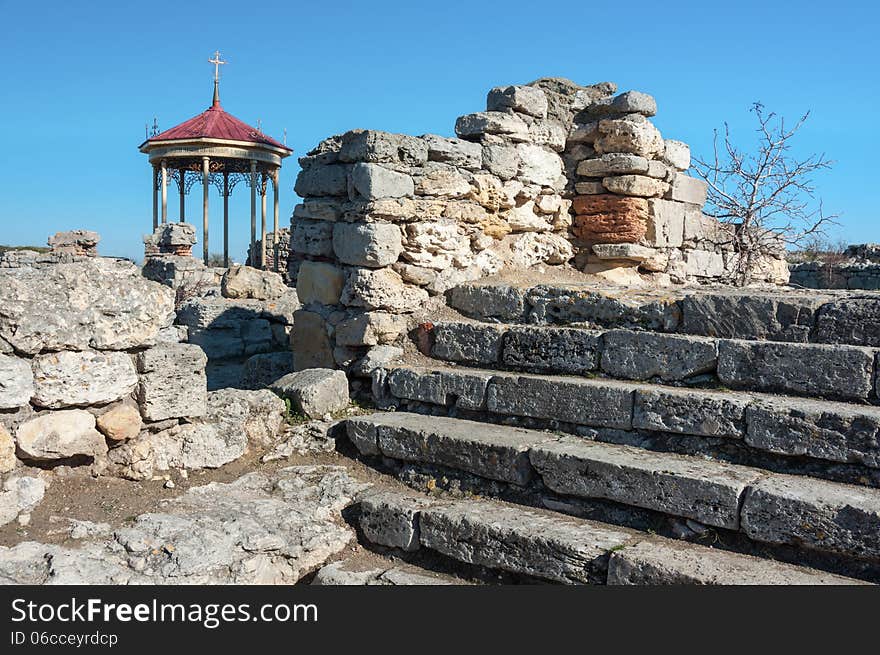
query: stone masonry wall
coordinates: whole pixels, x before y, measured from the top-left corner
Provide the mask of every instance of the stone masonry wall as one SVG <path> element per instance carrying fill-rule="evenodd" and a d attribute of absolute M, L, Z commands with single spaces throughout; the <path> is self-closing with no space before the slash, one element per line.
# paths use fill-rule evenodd
<path fill-rule="evenodd" d="M 574 267 L 622 282 L 668 284 L 722 279 L 733 267 L 736 255 L 726 229 L 700 211 L 706 197 L 705 184 L 684 174 L 690 163 L 689 148 L 681 142 L 665 141 L 647 118 L 657 112 L 654 98 L 634 91 L 618 95 L 612 82 L 583 87 L 564 79 L 543 79 L 526 86 L 497 87 L 488 93 L 486 111 L 458 117 L 455 139 L 431 134 L 419 137 L 358 129 L 326 139 L 303 158 L 295 189 L 304 201 L 296 206 L 291 220 L 289 275 L 304 306 L 294 326 L 295 367 L 337 366 L 356 371 L 394 354 L 392 343 L 407 326 L 401 316 L 414 312 L 430 299 L 461 283 L 502 272 L 550 266 Z M 779 282 L 778 266 L 768 265 L 769 278 Z"/>

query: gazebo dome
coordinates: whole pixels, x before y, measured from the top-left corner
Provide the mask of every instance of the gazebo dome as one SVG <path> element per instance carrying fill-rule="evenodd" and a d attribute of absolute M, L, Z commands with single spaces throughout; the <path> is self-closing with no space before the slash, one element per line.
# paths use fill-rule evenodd
<path fill-rule="evenodd" d="M 185 197 L 194 183 L 202 183 L 203 255 L 206 265 L 209 259 L 208 186 L 215 185 L 223 198 L 224 264 L 228 266 L 228 199 L 237 182 L 243 181 L 250 187 L 251 203 L 250 225 L 251 229 L 250 252 L 254 253 L 258 235 L 261 244 L 259 265 L 264 268 L 266 261 L 266 202 L 267 186 L 271 182 L 273 193 L 273 246 L 277 251 L 279 228 L 279 172 L 283 159 L 292 154 L 293 150 L 228 113 L 222 108 L 219 97 L 219 66 L 225 64 L 218 51 L 210 62 L 215 65 L 213 102 L 207 110 L 174 127 L 148 137 L 138 148 L 148 156 L 152 169 L 153 213 L 153 230 L 168 221 L 167 190 L 169 178 L 177 183 L 180 196 L 180 221 L 185 222 Z M 260 198 L 261 230 L 257 230 L 257 194 Z"/>

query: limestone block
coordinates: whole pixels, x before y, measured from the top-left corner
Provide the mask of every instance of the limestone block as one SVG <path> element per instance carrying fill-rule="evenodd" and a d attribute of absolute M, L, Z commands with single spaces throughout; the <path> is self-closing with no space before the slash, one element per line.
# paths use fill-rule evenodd
<path fill-rule="evenodd" d="M 511 253 L 511 262 L 515 267 L 528 268 L 541 264 L 558 265 L 570 261 L 574 256 L 574 250 L 568 239 L 557 234 L 550 233 L 529 232 L 516 236 L 510 245 Z"/>
<path fill-rule="evenodd" d="M 732 388 L 747 388 L 800 395 L 847 399 L 867 399 L 872 392 L 874 353 L 871 349 L 853 346 L 725 340 L 719 342 L 718 376 L 722 383 Z"/>
<path fill-rule="evenodd" d="M 488 144 L 482 147 L 482 166 L 491 173 L 502 180 L 508 180 L 514 177 L 519 170 L 520 162 L 519 155 L 515 146 L 511 146 L 499 144 Z"/>
<path fill-rule="evenodd" d="M 0 354 L 0 409 L 13 409 L 27 405 L 34 394 L 34 378 L 30 361 L 12 356 Z"/>
<path fill-rule="evenodd" d="M 657 252 L 653 249 L 631 243 L 621 243 L 617 244 L 595 244 L 590 248 L 596 257 L 602 260 L 614 260 L 634 262 L 643 262 L 656 256 Z"/>
<path fill-rule="evenodd" d="M 32 360 L 34 387 L 33 402 L 36 406 L 56 409 L 66 407 L 96 405 L 115 401 L 131 393 L 139 381 L 130 356 L 125 352 L 70 351 L 39 355 Z"/>
<path fill-rule="evenodd" d="M 629 505 L 693 519 L 701 523 L 736 530 L 740 526 L 739 509 L 741 500 L 750 484 L 762 477 L 762 471 L 714 461 L 668 453 L 651 452 L 640 448 L 594 442 L 572 437 L 562 437 L 558 441 L 541 444 L 530 451 L 531 461 L 547 486 L 558 493 L 589 498 L 603 498 Z"/>
<path fill-rule="evenodd" d="M 623 197 L 610 194 L 579 196 L 574 199 L 573 206 L 576 213 L 573 228 L 574 233 L 579 239 L 600 243 L 612 243 L 637 242 L 645 235 L 647 227 L 647 201 L 642 198 Z"/>
<path fill-rule="evenodd" d="M 389 367 L 395 362 L 401 359 L 404 354 L 404 350 L 399 347 L 388 345 L 377 345 L 369 348 L 364 356 L 352 365 L 350 371 L 352 375 L 360 376 L 369 378 L 375 369 L 384 369 Z"/>
<path fill-rule="evenodd" d="M 664 144 L 659 131 L 643 116 L 636 114 L 631 114 L 624 118 L 600 120 L 598 125 L 599 135 L 593 144 L 596 151 L 601 154 L 610 153 L 629 153 L 654 158 L 664 152 Z"/>
<path fill-rule="evenodd" d="M 18 462 L 16 455 L 16 447 L 14 438 L 3 424 L 0 424 L 0 475 L 7 473 L 15 468 Z"/>
<path fill-rule="evenodd" d="M 880 531 L 880 491 L 860 486 L 839 484 L 804 476 L 772 475 L 754 483 L 742 507 L 742 529 L 751 538 L 759 541 L 788 544 L 857 557 L 875 559 L 880 558 L 880 540 L 876 539 Z"/>
<path fill-rule="evenodd" d="M 419 512 L 433 503 L 423 497 L 391 491 L 381 491 L 366 494 L 360 501 L 360 512 L 358 523 L 366 539 L 372 543 L 411 552 L 419 549 Z"/>
<path fill-rule="evenodd" d="M 297 177 L 294 189 L 297 195 L 302 197 L 315 196 L 344 196 L 347 192 L 347 167 L 339 164 L 313 166 L 301 170 Z"/>
<path fill-rule="evenodd" d="M 530 86 L 513 85 L 509 86 L 496 87 L 490 90 L 487 97 L 487 111 L 500 111 L 511 110 L 539 118 L 543 118 L 547 116 L 548 103 L 546 95 L 541 89 Z"/>
<path fill-rule="evenodd" d="M 330 256 L 332 252 L 333 223 L 323 220 L 316 220 L 300 219 L 293 222 L 292 226 L 291 247 L 292 252 L 315 256 Z"/>
<path fill-rule="evenodd" d="M 446 322 L 434 324 L 433 334 L 434 342 L 431 352 L 433 357 L 448 361 L 493 364 L 499 361 L 502 343 L 503 330 L 491 324 Z"/>
<path fill-rule="evenodd" d="M 87 411 L 75 409 L 47 413 L 25 422 L 17 429 L 16 440 L 18 448 L 27 459 L 38 461 L 53 461 L 77 456 L 96 457 L 107 454 L 107 446 L 104 438 L 95 428 L 95 417 Z"/>
<path fill-rule="evenodd" d="M 110 440 L 119 442 L 134 438 L 140 433 L 143 425 L 140 413 L 136 407 L 128 404 L 118 404 L 97 417 L 97 429 Z"/>
<path fill-rule="evenodd" d="M 637 174 L 647 174 L 649 165 L 645 157 L 627 154 L 615 154 L 611 153 L 597 158 L 583 160 L 577 167 L 577 175 L 584 177 L 604 177 L 610 175 Z"/>
<path fill-rule="evenodd" d="M 507 366 L 527 371 L 546 371 L 562 373 L 581 374 L 593 371 L 597 368 L 601 343 L 600 334 L 580 329 L 540 327 L 512 327 L 504 334 L 501 361 Z"/>
<path fill-rule="evenodd" d="M 136 395 L 142 417 L 148 421 L 159 421 L 171 418 L 192 417 L 203 416 L 207 410 L 207 381 L 205 371 L 207 359 L 202 349 L 194 344 L 166 344 L 140 352 L 137 356 L 137 366 L 140 379 Z"/>
<path fill-rule="evenodd" d="M 833 343 L 880 347 L 880 298 L 845 298 L 822 305 L 816 314 L 815 341 L 823 343 Z"/>
<path fill-rule="evenodd" d="M 675 174 L 668 192 L 664 197 L 671 200 L 694 204 L 702 207 L 706 201 L 708 185 L 705 181 L 685 175 L 686 174 L 680 172 Z"/>
<path fill-rule="evenodd" d="M 580 195 L 595 195 L 608 193 L 600 181 L 596 182 L 590 181 L 580 181 L 575 184 L 576 193 Z"/>
<path fill-rule="evenodd" d="M 717 345 L 714 339 L 624 330 L 611 330 L 603 334 L 601 367 L 604 372 L 615 377 L 638 380 L 647 380 L 655 377 L 665 382 L 685 380 L 694 376 L 715 371 L 717 363 Z"/>
<path fill-rule="evenodd" d="M 415 193 L 424 196 L 437 196 L 451 198 L 465 198 L 471 193 L 471 186 L 466 177 L 459 172 L 455 167 L 443 164 L 433 163 L 424 167 L 421 173 L 415 177 Z"/>
<path fill-rule="evenodd" d="M 221 283 L 221 292 L 225 298 L 238 299 L 273 300 L 279 298 L 289 290 L 280 274 L 270 271 L 261 270 L 247 266 L 232 266 L 224 273 Z"/>
<path fill-rule="evenodd" d="M 263 389 L 276 380 L 293 371 L 293 352 L 280 352 L 262 353 L 251 356 L 245 361 L 241 375 L 241 387 L 254 390 Z M 284 344 L 285 348 L 289 347 L 289 336 Z"/>
<path fill-rule="evenodd" d="M 291 224 L 295 227 L 296 221 L 305 220 L 318 220 L 334 222 L 340 219 L 342 215 L 342 203 L 340 199 L 336 198 L 305 198 L 302 202 L 294 207 Z"/>
<path fill-rule="evenodd" d="M 402 164 L 416 166 L 423 164 L 428 158 L 427 144 L 421 139 L 408 135 L 396 134 L 375 130 L 352 130 L 342 135 L 338 158 L 343 162 L 360 162 Z"/>
<path fill-rule="evenodd" d="M 479 170 L 482 166 L 483 148 L 480 144 L 455 138 L 449 138 L 431 134 L 422 135 L 421 139 L 426 143 L 428 151 L 428 160 L 447 164 L 473 171 Z"/>
<path fill-rule="evenodd" d="M 616 113 L 627 114 L 640 114 L 647 117 L 654 116 L 657 110 L 656 102 L 653 96 L 637 91 L 627 91 L 613 98 L 610 104 L 610 110 Z"/>
<path fill-rule="evenodd" d="M 513 286 L 501 284 L 493 285 L 467 284 L 453 288 L 449 295 L 449 305 L 463 314 L 472 318 L 481 319 L 495 318 L 503 321 L 516 322 L 523 318 L 526 310 L 525 290 Z"/>
<path fill-rule="evenodd" d="M 528 126 L 520 117 L 513 113 L 490 111 L 461 116 L 457 120 L 455 126 L 456 136 L 468 140 L 477 140 L 484 135 L 488 134 L 504 136 L 513 141 L 525 141 L 528 137 Z"/>
<path fill-rule="evenodd" d="M 553 228 L 545 215 L 537 213 L 534 201 L 530 200 L 523 204 L 513 208 L 505 214 L 505 219 L 511 230 L 515 232 L 548 231 Z"/>
<path fill-rule="evenodd" d="M 685 216 L 688 211 L 699 214 L 699 210 L 689 205 L 656 198 L 652 198 L 648 202 L 647 227 L 645 239 L 648 244 L 655 247 L 680 247 L 683 242 Z"/>
<path fill-rule="evenodd" d="M 335 338 L 337 345 L 348 346 L 370 346 L 393 343 L 406 330 L 407 322 L 405 317 L 385 312 L 367 312 L 353 316 L 336 325 Z"/>
<path fill-rule="evenodd" d="M 343 271 L 338 267 L 325 262 L 302 261 L 297 279 L 297 292 L 300 302 L 307 304 L 314 302 L 330 305 L 339 303 L 345 278 Z"/>
<path fill-rule="evenodd" d="M 359 266 L 380 267 L 389 265 L 397 260 L 402 248 L 400 229 L 396 225 L 389 223 L 363 223 L 359 224 L 343 223 L 338 223 L 333 226 L 333 250 L 339 260 L 344 263 Z"/>
<path fill-rule="evenodd" d="M 369 310 L 385 310 L 397 313 L 411 313 L 422 307 L 429 295 L 422 289 L 405 284 L 399 274 L 390 269 L 356 269 L 350 275 L 342 292 L 341 303 L 351 307 L 362 307 Z"/>
<path fill-rule="evenodd" d="M 311 419 L 318 419 L 327 414 L 339 411 L 347 407 L 349 402 L 348 381 L 344 371 L 321 368 L 300 370 L 287 375 L 272 383 L 271 389 L 283 398 L 289 399 L 296 410 Z"/>
<path fill-rule="evenodd" d="M 661 181 L 651 177 L 639 175 L 618 175 L 602 178 L 602 184 L 607 190 L 621 195 L 643 197 L 650 198 L 662 196 L 668 190 L 669 186 L 666 182 Z"/>
<path fill-rule="evenodd" d="M 565 127 L 557 121 L 553 120 L 539 120 L 534 121 L 529 127 L 529 141 L 538 145 L 546 146 L 555 152 L 560 153 L 565 150 L 566 140 L 567 135 Z"/>
<path fill-rule="evenodd" d="M 420 369 L 413 367 L 393 369 L 388 376 L 389 392 L 396 398 L 424 402 L 442 406 L 455 407 L 462 409 L 478 410 L 485 409 L 486 389 L 493 374 L 486 372 L 439 368 L 433 369 Z"/>
<path fill-rule="evenodd" d="M 516 148 L 520 161 L 518 172 L 518 178 L 524 182 L 546 186 L 554 186 L 562 175 L 562 160 L 556 153 L 543 146 L 521 142 Z"/>
<path fill-rule="evenodd" d="M 359 163 L 352 166 L 349 174 L 349 178 L 352 190 L 360 196 L 369 200 L 380 198 L 394 198 L 412 196 L 414 192 L 414 184 L 411 176 L 390 169 L 378 164 L 366 163 Z"/>
<path fill-rule="evenodd" d="M 636 390 L 633 420 L 633 427 L 637 429 L 712 437 L 742 438 L 745 430 L 745 410 L 752 398 L 744 394 L 691 389 L 657 387 L 643 387 Z"/>
<path fill-rule="evenodd" d="M 6 478 L 0 487 L 0 525 L 6 525 L 21 515 L 30 513 L 43 499 L 47 485 L 41 478 L 14 474 Z M 40 551 L 38 557 L 38 561 L 27 567 L 30 571 L 40 568 L 44 561 L 44 552 Z M 35 582 L 28 576 L 21 581 L 25 584 Z M 25 542 L 22 546 L 39 545 L 34 542 Z M 10 579 L 7 575 L 3 575 L 6 579 Z"/>
<path fill-rule="evenodd" d="M 686 250 L 683 254 L 683 259 L 685 267 L 685 271 L 688 276 L 701 277 L 721 277 L 724 273 L 724 262 L 723 257 L 720 253 L 701 250 Z"/>
<path fill-rule="evenodd" d="M 690 167 L 691 155 L 689 146 L 684 142 L 673 140 L 664 140 L 665 148 L 660 160 L 679 171 L 685 171 Z"/>
<path fill-rule="evenodd" d="M 555 420 L 588 426 L 630 429 L 632 424 L 633 385 L 609 380 L 593 380 L 553 376 L 540 377 L 509 375 L 499 375 L 493 378 L 487 390 L 487 409 L 493 413 Z"/>

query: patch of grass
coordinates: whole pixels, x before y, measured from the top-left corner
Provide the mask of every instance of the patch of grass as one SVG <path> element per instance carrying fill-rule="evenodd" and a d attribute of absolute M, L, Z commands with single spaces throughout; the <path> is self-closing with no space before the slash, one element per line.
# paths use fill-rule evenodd
<path fill-rule="evenodd" d="M 293 426 L 304 424 L 310 420 L 304 415 L 294 410 L 290 398 L 285 398 L 283 399 L 285 406 L 284 420 L 290 425 Z"/>

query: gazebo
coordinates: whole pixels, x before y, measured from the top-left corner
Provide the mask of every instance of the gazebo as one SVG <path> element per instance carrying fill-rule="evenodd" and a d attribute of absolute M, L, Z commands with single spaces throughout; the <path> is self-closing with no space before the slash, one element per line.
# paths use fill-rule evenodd
<path fill-rule="evenodd" d="M 152 216 L 153 230 L 168 221 L 168 179 L 173 178 L 179 188 L 180 222 L 185 222 L 185 197 L 196 180 L 202 183 L 203 256 L 207 265 L 209 256 L 209 185 L 213 184 L 223 197 L 224 265 L 229 266 L 229 197 L 236 184 L 243 179 L 251 188 L 251 224 L 250 251 L 253 255 L 257 238 L 256 213 L 256 196 L 258 189 L 261 197 L 261 268 L 266 266 L 266 240 L 267 186 L 271 179 L 273 190 L 273 208 L 275 243 L 279 232 L 279 172 L 282 160 L 292 154 L 292 150 L 228 113 L 221 107 L 219 95 L 219 66 L 225 64 L 218 51 L 209 62 L 215 65 L 213 104 L 204 112 L 174 127 L 151 136 L 139 146 L 139 150 L 148 155 L 152 170 L 153 211 Z"/>

